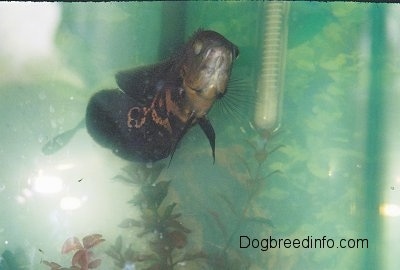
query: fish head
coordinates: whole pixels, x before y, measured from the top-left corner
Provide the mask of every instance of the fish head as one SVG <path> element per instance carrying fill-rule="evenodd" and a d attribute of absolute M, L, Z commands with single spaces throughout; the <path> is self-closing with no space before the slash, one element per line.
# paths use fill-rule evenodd
<path fill-rule="evenodd" d="M 183 82 L 183 87 L 187 96 L 192 111 L 196 113 L 197 117 L 201 117 L 205 115 L 211 107 L 216 99 L 221 98 L 225 93 L 232 69 L 233 63 L 239 54 L 239 50 L 237 46 L 218 33 L 213 31 L 200 31 L 195 34 L 186 47 L 184 59 L 181 68 L 181 75 Z"/>

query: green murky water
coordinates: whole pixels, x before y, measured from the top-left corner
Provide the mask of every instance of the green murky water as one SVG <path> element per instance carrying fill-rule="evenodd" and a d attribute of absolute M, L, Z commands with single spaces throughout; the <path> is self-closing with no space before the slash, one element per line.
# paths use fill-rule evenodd
<path fill-rule="evenodd" d="M 400 236 L 397 229 L 400 212 L 400 180 L 396 162 L 399 157 L 397 114 L 399 60 L 397 23 L 400 11 L 396 5 L 355 3 L 290 2 L 287 18 L 287 47 L 284 51 L 283 95 L 279 129 L 270 137 L 255 127 L 254 110 L 260 105 L 257 87 L 263 56 L 267 4 L 260 2 L 157 2 L 151 3 L 131 2 L 127 3 L 66 3 L 38 5 L 28 3 L 0 4 L 0 29 L 3 40 L 0 46 L 0 165 L 0 269 L 57 269 L 75 264 L 78 268 L 119 269 L 396 269 Z M 216 162 L 213 166 L 208 140 L 197 126 L 191 129 L 180 144 L 170 165 L 168 159 L 149 166 L 128 163 L 95 143 L 83 128 L 78 130 L 67 144 L 53 155 L 44 155 L 41 149 L 53 137 L 76 126 L 83 118 L 88 98 L 98 90 L 116 87 L 113 75 L 119 70 L 157 62 L 171 55 L 198 28 L 211 29 L 220 33 L 240 47 L 240 56 L 235 65 L 232 77 L 232 91 L 209 114 L 217 135 Z"/>

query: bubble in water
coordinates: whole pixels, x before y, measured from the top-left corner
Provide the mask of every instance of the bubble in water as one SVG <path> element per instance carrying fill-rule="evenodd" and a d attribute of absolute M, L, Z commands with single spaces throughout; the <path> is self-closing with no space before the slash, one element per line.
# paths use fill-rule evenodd
<path fill-rule="evenodd" d="M 4 184 L 0 183 L 0 192 L 4 191 L 6 187 Z"/>
<path fill-rule="evenodd" d="M 49 108 L 50 113 L 54 113 L 55 111 L 55 109 L 51 104 Z"/>

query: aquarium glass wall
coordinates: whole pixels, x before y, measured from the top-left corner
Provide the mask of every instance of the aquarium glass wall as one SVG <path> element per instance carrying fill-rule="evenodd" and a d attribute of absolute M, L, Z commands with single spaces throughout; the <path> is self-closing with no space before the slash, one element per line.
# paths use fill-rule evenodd
<path fill-rule="evenodd" d="M 399 264 L 400 222 L 399 119 L 400 83 L 400 7 L 395 4 L 340 2 L 236 2 L 223 2 L 0 3 L 0 270 L 51 269 L 120 269 L 127 270 L 230 269 L 397 269 Z M 121 151 L 143 156 L 134 143 L 116 148 L 103 146 L 118 144 L 123 136 L 118 133 L 123 124 L 128 125 L 127 134 L 147 124 L 152 120 L 151 133 L 139 133 L 154 155 L 162 153 L 161 146 L 167 145 L 166 155 L 159 160 L 127 161 Z M 115 92 L 101 101 L 114 103 L 109 111 L 96 110 L 90 117 L 86 112 L 92 96 L 104 89 Z M 187 94 L 206 95 L 201 80 L 191 74 L 197 67 L 206 79 L 205 86 L 217 90 L 207 102 Z M 230 65 L 222 69 L 228 58 L 234 62 L 226 92 L 222 76 L 215 75 L 218 70 L 230 74 Z M 105 126 L 99 143 L 88 130 L 101 122 Z M 182 107 L 187 117 L 183 125 L 170 115 Z M 214 47 L 204 56 L 216 61 L 196 61 L 208 42 Z M 201 41 L 191 38 L 205 30 L 211 30 L 223 35 L 203 35 Z M 175 133 L 171 142 L 160 135 L 165 129 Z M 128 122 L 109 117 L 124 113 L 128 115 Z M 205 104 L 211 105 L 211 110 L 196 114 Z M 164 106 L 169 109 L 163 114 L 152 114 Z M 132 102 L 131 110 L 124 111 L 128 102 Z M 215 134 L 215 161 L 212 155 Z"/>

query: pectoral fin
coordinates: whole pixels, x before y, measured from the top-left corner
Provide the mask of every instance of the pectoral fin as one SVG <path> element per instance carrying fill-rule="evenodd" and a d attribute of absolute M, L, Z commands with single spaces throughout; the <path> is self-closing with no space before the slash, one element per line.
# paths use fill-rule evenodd
<path fill-rule="evenodd" d="M 189 118 L 188 120 L 176 139 L 175 143 L 172 145 L 171 150 L 171 159 L 170 157 L 168 166 L 171 165 L 172 157 L 173 157 L 177 146 L 180 141 L 192 125 L 193 121 L 195 118 L 194 114 L 192 113 Z"/>
<path fill-rule="evenodd" d="M 215 132 L 209 120 L 205 117 L 198 119 L 198 122 L 201 128 L 206 135 L 209 141 L 210 145 L 212 149 L 213 163 L 215 163 Z"/>

